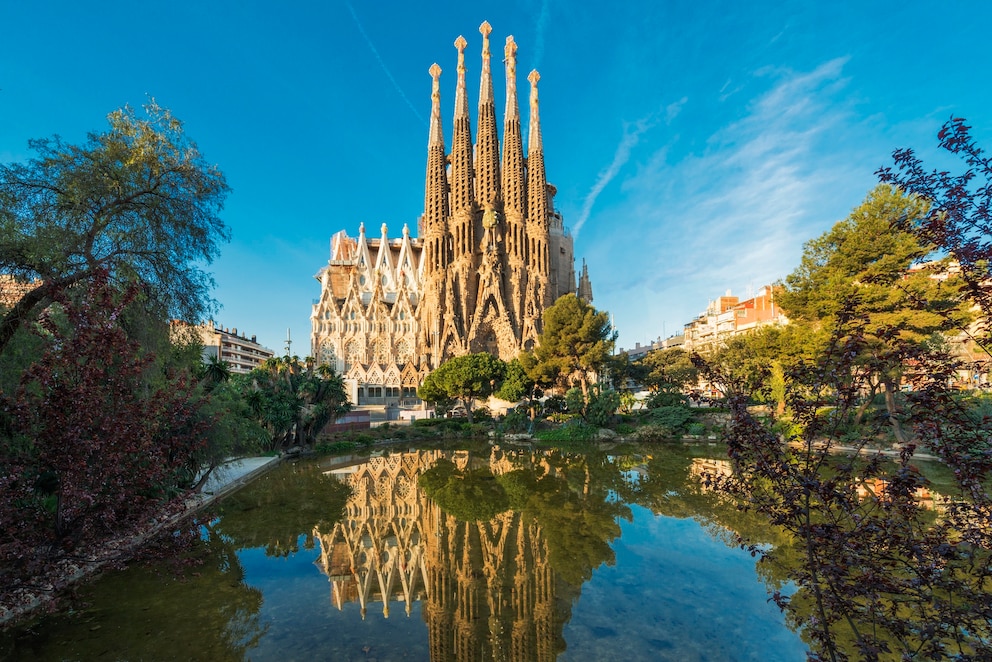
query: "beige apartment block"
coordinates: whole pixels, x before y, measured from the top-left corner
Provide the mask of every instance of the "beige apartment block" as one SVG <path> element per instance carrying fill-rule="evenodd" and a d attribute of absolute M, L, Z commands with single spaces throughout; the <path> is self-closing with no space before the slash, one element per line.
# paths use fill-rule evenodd
<path fill-rule="evenodd" d="M 203 345 L 203 356 L 205 360 L 213 357 L 221 360 L 228 365 L 233 374 L 245 374 L 259 366 L 266 360 L 274 356 L 274 351 L 257 343 L 256 336 L 239 335 L 237 328 L 225 328 L 218 326 L 212 321 L 195 326 Z"/>

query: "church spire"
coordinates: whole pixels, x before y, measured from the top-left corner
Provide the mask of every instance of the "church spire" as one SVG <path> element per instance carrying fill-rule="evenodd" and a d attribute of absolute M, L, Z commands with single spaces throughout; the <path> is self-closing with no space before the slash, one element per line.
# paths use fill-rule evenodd
<path fill-rule="evenodd" d="M 479 29 L 483 37 L 482 58 L 482 69 L 480 89 L 476 151 L 477 199 L 480 207 L 487 212 L 498 208 L 500 199 L 499 147 L 491 71 L 490 35 L 492 28 L 488 22 L 483 22 Z"/>
<path fill-rule="evenodd" d="M 472 182 L 473 178 L 473 152 L 466 86 L 465 48 L 467 43 L 463 36 L 459 36 L 454 43 L 458 51 L 457 79 L 455 109 L 451 158 L 451 176 L 452 210 L 454 212 L 471 209 L 474 199 Z M 468 241 L 466 245 L 460 245 L 463 238 L 456 238 L 456 254 L 471 251 L 472 242 Z"/>
<path fill-rule="evenodd" d="M 504 211 L 508 218 L 512 215 L 519 215 L 521 223 L 526 212 L 526 203 L 525 190 L 526 186 L 521 129 L 516 87 L 516 56 L 517 46 L 512 37 L 508 35 L 504 51 L 506 74 L 506 101 L 504 117 L 504 130 L 502 176 L 502 195 L 504 206 Z M 510 232 L 508 227 L 508 243 L 516 238 L 509 236 Z M 508 253 L 512 253 L 512 247 L 508 245 Z"/>
<path fill-rule="evenodd" d="M 527 169 L 528 181 L 528 235 L 531 240 L 532 252 L 530 259 L 530 268 L 547 277 L 549 270 L 547 249 L 548 233 L 548 200 L 547 185 L 540 125 L 537 82 L 541 79 L 539 73 L 534 69 L 527 78 L 531 82 Z"/>
<path fill-rule="evenodd" d="M 534 69 L 527 78 L 531 82 L 527 170 L 527 211 L 526 232 L 528 244 L 528 279 L 524 309 L 524 326 L 522 336 L 524 346 L 536 341 L 541 329 L 541 315 L 552 299 L 550 288 L 551 273 L 549 257 L 550 250 L 548 188 L 546 177 L 540 127 L 537 84 L 541 76 Z"/>
<path fill-rule="evenodd" d="M 432 80 L 432 106 L 428 152 L 425 204 L 421 233 L 426 243 L 426 252 L 428 261 L 425 266 L 425 272 L 430 273 L 444 268 L 448 262 L 446 235 L 449 210 L 448 181 L 446 171 L 446 156 L 441 119 L 439 78 L 442 70 L 435 62 L 429 70 Z"/>
<path fill-rule="evenodd" d="M 524 294 L 527 277 L 526 266 L 527 245 L 525 220 L 527 211 L 526 184 L 526 174 L 516 84 L 516 56 L 517 46 L 512 36 L 507 36 L 504 51 L 506 82 L 506 101 L 504 117 L 501 191 L 505 223 L 504 245 L 508 268 L 506 272 L 507 281 L 508 305 L 514 323 L 518 325 L 524 314 Z"/>

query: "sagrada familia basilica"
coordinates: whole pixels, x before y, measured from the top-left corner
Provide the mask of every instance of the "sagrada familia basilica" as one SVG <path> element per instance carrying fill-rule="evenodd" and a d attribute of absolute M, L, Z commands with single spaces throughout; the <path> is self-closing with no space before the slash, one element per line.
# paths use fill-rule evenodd
<path fill-rule="evenodd" d="M 572 238 L 554 206 L 555 188 L 547 182 L 539 115 L 537 70 L 530 72 L 528 140 L 525 154 L 516 86 L 516 42 L 508 35 L 504 50 L 506 90 L 502 146 L 499 141 L 491 70 L 490 24 L 482 23 L 482 62 L 476 138 L 473 145 L 466 81 L 465 38 L 458 36 L 455 108 L 450 153 L 446 147 L 441 117 L 440 66 L 431 65 L 432 107 L 429 132 L 424 210 L 414 238 L 405 224 L 400 238 L 390 238 L 384 223 L 379 237 L 368 237 L 363 223 L 355 239 L 342 230 L 332 236 L 330 260 L 316 275 L 321 285 L 320 299 L 312 306 L 311 353 L 320 363 L 330 365 L 355 387 L 358 404 L 412 399 L 426 374 L 450 357 L 485 351 L 509 361 L 538 341 L 543 311 L 562 295 L 573 292 L 587 301 L 593 299 L 586 265 L 576 283 Z"/>

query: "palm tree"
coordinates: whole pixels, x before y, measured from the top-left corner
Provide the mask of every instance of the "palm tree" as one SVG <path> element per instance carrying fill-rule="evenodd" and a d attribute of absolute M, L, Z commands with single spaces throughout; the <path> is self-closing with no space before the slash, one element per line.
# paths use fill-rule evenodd
<path fill-rule="evenodd" d="M 227 363 L 214 356 L 210 356 L 202 365 L 202 372 L 203 376 L 201 382 L 206 390 L 210 391 L 218 384 L 228 381 L 231 376 L 231 371 Z"/>

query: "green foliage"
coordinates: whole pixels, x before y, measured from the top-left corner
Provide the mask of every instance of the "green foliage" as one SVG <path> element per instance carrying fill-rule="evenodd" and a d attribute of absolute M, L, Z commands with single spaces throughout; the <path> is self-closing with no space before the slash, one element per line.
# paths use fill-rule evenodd
<path fill-rule="evenodd" d="M 614 389 L 604 389 L 594 386 L 590 391 L 589 397 L 585 412 L 585 420 L 596 427 L 605 427 L 612 422 L 620 405 L 620 395 Z"/>
<path fill-rule="evenodd" d="M 652 424 L 665 428 L 670 432 L 670 436 L 679 436 L 687 430 L 687 426 L 693 421 L 693 411 L 687 407 L 683 406 L 665 406 L 655 408 L 650 411 L 650 420 Z"/>
<path fill-rule="evenodd" d="M 549 442 L 586 442 L 594 440 L 598 437 L 598 428 L 594 426 L 587 424 L 577 418 L 555 428 L 545 430 L 541 430 L 535 433 L 535 438 L 540 441 Z"/>
<path fill-rule="evenodd" d="M 535 383 L 564 385 L 577 382 L 586 390 L 590 374 L 598 371 L 605 366 L 612 352 L 616 338 L 607 312 L 600 312 L 573 294 L 568 294 L 561 297 L 543 313 L 543 327 L 538 346 L 532 353 L 521 354 L 521 363 L 529 376 Z"/>
<path fill-rule="evenodd" d="M 605 366 L 614 387 L 618 391 L 622 394 L 630 393 L 630 386 L 642 384 L 647 373 L 641 361 L 631 361 L 628 353 L 624 351 L 607 359 Z"/>
<path fill-rule="evenodd" d="M 699 436 L 706 434 L 706 428 L 705 424 L 698 422 L 690 422 L 686 427 L 686 433 L 690 435 Z"/>
<path fill-rule="evenodd" d="M 214 468 L 230 457 L 254 454 L 270 447 L 268 432 L 252 416 L 252 412 L 240 391 L 227 383 L 216 386 L 204 400 L 197 414 L 206 428 L 205 436 L 207 440 L 200 466 Z"/>
<path fill-rule="evenodd" d="M 573 414 L 582 415 L 584 414 L 585 406 L 585 398 L 581 389 L 576 387 L 574 387 L 565 392 L 565 403 L 568 412 Z"/>
<path fill-rule="evenodd" d="M 688 398 L 678 390 L 673 390 L 668 388 L 664 388 L 653 394 L 645 403 L 647 409 L 654 409 L 662 407 L 688 407 Z"/>
<path fill-rule="evenodd" d="M 531 422 L 529 411 L 526 407 L 522 406 L 508 412 L 499 422 L 500 428 L 504 433 L 518 433 L 527 431 L 529 429 Z"/>
<path fill-rule="evenodd" d="M 131 282 L 142 282 L 142 292 L 156 308 L 159 317 L 199 321 L 214 305 L 209 295 L 213 282 L 203 267 L 217 257 L 221 243 L 229 239 L 229 231 L 218 215 L 229 189 L 221 172 L 202 158 L 194 143 L 183 133 L 182 124 L 165 109 L 150 101 L 142 118 L 127 106 L 108 115 L 109 131 L 89 134 L 84 145 L 65 144 L 59 137 L 29 141 L 38 158 L 23 164 L 0 165 L 0 272 L 38 283 L 0 320 L 0 354 L 21 325 L 37 318 L 56 296 L 69 291 L 76 284 L 93 278 L 97 271 L 106 271 L 117 288 Z"/>
<path fill-rule="evenodd" d="M 652 391 L 656 392 L 661 390 L 674 391 L 680 391 L 695 384 L 698 378 L 698 370 L 691 362 L 689 353 L 680 348 L 651 350 L 636 362 L 642 376 L 642 383 Z"/>
<path fill-rule="evenodd" d="M 303 362 L 297 357 L 272 357 L 247 375 L 241 375 L 232 380 L 233 388 L 237 390 L 246 403 L 254 421 L 265 428 L 269 434 L 271 448 L 297 446 L 312 446 L 325 426 L 351 409 L 341 376 L 336 374 L 326 365 L 315 366 L 311 359 Z"/>
<path fill-rule="evenodd" d="M 450 359 L 429 374 L 418 390 L 418 396 L 426 402 L 436 402 L 446 399 L 458 399 L 462 401 L 468 415 L 469 422 L 473 421 L 472 403 L 475 398 L 487 398 L 494 393 L 506 374 L 507 367 L 506 363 L 486 352 L 461 356 Z"/>
<path fill-rule="evenodd" d="M 514 359 L 506 364 L 505 375 L 501 384 L 495 393 L 496 397 L 509 402 L 518 402 L 528 396 L 532 391 L 535 385 L 534 381 L 529 378 L 519 359 Z"/>
<path fill-rule="evenodd" d="M 509 508 L 509 498 L 500 483 L 488 468 L 460 471 L 448 460 L 441 459 L 430 469 L 425 472 L 418 478 L 418 482 L 428 497 L 432 499 L 446 512 L 465 522 L 487 522 Z"/>

